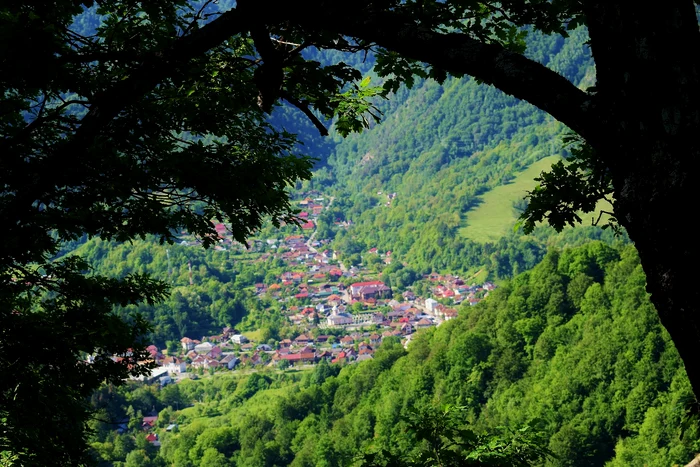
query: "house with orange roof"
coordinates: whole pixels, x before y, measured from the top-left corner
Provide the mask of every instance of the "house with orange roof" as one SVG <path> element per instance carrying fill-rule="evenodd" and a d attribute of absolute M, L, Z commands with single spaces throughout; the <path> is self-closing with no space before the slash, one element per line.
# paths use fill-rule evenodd
<path fill-rule="evenodd" d="M 181 341 L 182 347 L 184 351 L 189 351 L 194 349 L 195 345 L 196 345 L 194 340 L 187 337 L 183 337 L 180 341 Z"/>

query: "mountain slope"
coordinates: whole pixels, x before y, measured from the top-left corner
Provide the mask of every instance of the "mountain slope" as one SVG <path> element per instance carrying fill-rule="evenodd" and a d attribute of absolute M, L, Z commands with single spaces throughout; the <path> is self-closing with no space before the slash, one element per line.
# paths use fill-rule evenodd
<path fill-rule="evenodd" d="M 469 259 L 483 240 L 495 241 L 503 235 L 504 226 L 498 222 L 492 230 L 481 231 L 472 239 L 469 229 L 459 229 L 470 224 L 470 217 L 486 192 L 510 182 L 522 171 L 544 158 L 566 155 L 559 138 L 567 129 L 546 114 L 491 87 L 477 83 L 469 78 L 457 79 L 449 78 L 442 86 L 433 81 L 419 81 L 411 90 L 403 88 L 384 107 L 384 121 L 368 131 L 339 140 L 328 160 L 323 179 L 331 181 L 339 199 L 345 202 L 350 220 L 356 224 L 349 233 L 368 249 L 391 250 L 396 257 L 418 267 L 466 271 L 479 265 Z M 567 39 L 532 34 L 529 40 L 529 55 L 584 86 L 592 80 L 592 62 L 584 43 L 587 38 L 585 29 L 578 29 Z M 451 255 L 466 258 L 461 263 L 451 260 Z"/>

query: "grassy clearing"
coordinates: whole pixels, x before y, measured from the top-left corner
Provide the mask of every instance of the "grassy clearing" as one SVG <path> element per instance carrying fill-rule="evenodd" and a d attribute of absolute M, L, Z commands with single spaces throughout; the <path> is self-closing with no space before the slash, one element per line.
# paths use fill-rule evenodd
<path fill-rule="evenodd" d="M 245 336 L 251 341 L 255 343 L 266 343 L 260 341 L 262 337 L 262 331 L 260 330 L 256 330 L 254 331 L 248 331 L 241 333 Z"/>
<path fill-rule="evenodd" d="M 466 283 L 471 284 L 480 284 L 487 280 L 489 273 L 488 269 L 481 269 L 472 275 L 469 275 L 465 280 Z"/>
<path fill-rule="evenodd" d="M 527 191 L 532 190 L 536 185 L 535 179 L 541 172 L 549 169 L 553 163 L 561 158 L 558 156 L 549 156 L 534 163 L 522 172 L 518 173 L 513 181 L 505 185 L 500 186 L 484 194 L 480 205 L 467 213 L 467 225 L 459 230 L 461 235 L 472 240 L 481 242 L 496 241 L 512 228 L 517 219 L 513 203 L 525 196 Z"/>
<path fill-rule="evenodd" d="M 513 228 L 517 218 L 513 203 L 521 199 L 536 186 L 535 178 L 543 171 L 547 170 L 561 157 L 557 156 L 549 156 L 536 162 L 523 171 L 519 173 L 511 183 L 497 187 L 482 196 L 482 204 L 467 213 L 466 226 L 461 228 L 459 232 L 462 236 L 478 242 L 493 242 L 505 235 Z M 612 206 L 606 201 L 599 201 L 595 212 L 587 214 L 578 213 L 582 220 L 582 225 L 591 225 L 598 217 L 601 210 L 612 213 Z M 604 213 L 600 218 L 598 225 L 602 226 L 606 224 L 610 216 Z"/>

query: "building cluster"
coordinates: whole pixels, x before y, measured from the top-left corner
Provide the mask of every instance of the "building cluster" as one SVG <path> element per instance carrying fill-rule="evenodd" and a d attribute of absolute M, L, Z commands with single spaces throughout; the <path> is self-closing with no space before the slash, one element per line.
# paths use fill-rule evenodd
<path fill-rule="evenodd" d="M 406 344 L 416 331 L 455 318 L 459 312 L 452 306 L 463 303 L 476 304 L 496 286 L 489 282 L 468 285 L 464 279 L 447 274 L 431 274 L 423 277 L 430 283 L 431 298 L 423 298 L 408 290 L 397 296 L 383 281 L 362 279 L 373 275 L 363 268 L 346 268 L 337 261 L 337 254 L 326 247 L 328 241 L 324 239 L 315 240 L 316 219 L 324 208 L 324 198 L 316 191 L 301 200 L 299 217 L 303 221 L 301 234 L 258 242 L 262 261 L 271 257 L 284 261 L 287 269 L 271 283 L 259 283 L 254 286 L 256 295 L 271 297 L 279 302 L 291 324 L 303 330 L 302 334 L 293 339 L 285 339 L 273 346 L 266 342 L 250 342 L 246 336 L 231 328 L 224 328 L 220 335 L 203 337 L 199 340 L 182 336 L 180 354 L 165 356 L 152 345 L 148 350 L 159 366 L 150 379 L 166 384 L 175 375 L 198 369 L 234 369 L 238 367 L 274 366 L 284 362 L 292 365 L 317 363 L 322 360 L 333 362 L 352 362 L 371 359 L 375 349 L 385 337 L 398 337 Z M 215 229 L 221 242 L 228 243 L 225 225 L 216 224 Z M 387 263 L 391 257 L 391 251 L 380 253 L 377 248 L 371 248 L 366 254 L 381 255 Z"/>
<path fill-rule="evenodd" d="M 456 305 L 464 303 L 471 305 L 475 305 L 489 294 L 489 292 L 497 287 L 491 282 L 485 282 L 480 285 L 474 283 L 470 285 L 466 284 L 464 280 L 456 276 L 445 274 L 444 275 L 433 273 L 423 277 L 432 283 L 432 293 L 433 297 L 438 298 L 449 299 Z"/>

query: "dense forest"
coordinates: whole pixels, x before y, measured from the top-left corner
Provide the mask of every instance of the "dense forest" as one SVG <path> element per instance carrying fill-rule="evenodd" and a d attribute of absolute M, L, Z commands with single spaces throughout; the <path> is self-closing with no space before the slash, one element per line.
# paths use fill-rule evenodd
<path fill-rule="evenodd" d="M 144 465 L 208 466 L 343 465 L 357 461 L 359 454 L 383 448 L 398 457 L 417 455 L 424 447 L 409 428 L 411 418 L 417 410 L 443 410 L 447 406 L 459 407 L 461 423 L 475 433 L 525 445 L 540 444 L 547 453 L 536 465 L 564 466 L 629 465 L 667 466 L 689 460 L 698 448 L 698 431 L 690 414 L 692 395 L 683 367 L 645 292 L 645 278 L 633 246 L 615 249 L 597 241 L 578 248 L 549 251 L 536 267 L 503 284 L 484 304 L 463 308 L 458 318 L 421 333 L 405 350 L 397 341 L 387 338 L 372 361 L 342 367 L 323 363 L 312 370 L 279 372 L 272 370 L 247 376 L 226 374 L 157 389 L 152 386 L 133 388 L 105 388 L 92 399 L 107 417 L 118 419 L 129 414 L 158 412 L 162 445 L 159 452 L 145 442 L 138 427 L 119 435 L 99 422 L 92 446 L 105 462 L 125 461 L 127 466 Z M 178 432 L 163 430 L 169 423 L 178 423 Z"/>

